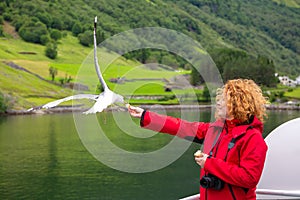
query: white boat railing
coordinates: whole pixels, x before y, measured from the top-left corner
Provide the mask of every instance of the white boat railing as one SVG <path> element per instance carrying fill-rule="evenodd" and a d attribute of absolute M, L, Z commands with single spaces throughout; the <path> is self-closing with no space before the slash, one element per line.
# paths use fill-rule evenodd
<path fill-rule="evenodd" d="M 264 189 L 257 189 L 256 192 L 257 194 L 268 195 L 274 195 L 283 196 L 296 197 L 300 197 L 300 190 L 280 190 Z"/>
<path fill-rule="evenodd" d="M 300 190 L 281 190 L 263 189 L 257 189 L 256 192 L 257 194 L 262 195 L 278 196 L 293 197 L 300 197 Z M 180 199 L 181 200 L 199 200 L 200 196 L 200 194 L 196 194 L 191 196 L 190 196 Z"/>
<path fill-rule="evenodd" d="M 200 196 L 200 194 L 196 194 L 196 195 L 189 196 L 181 199 L 179 200 L 199 200 Z"/>

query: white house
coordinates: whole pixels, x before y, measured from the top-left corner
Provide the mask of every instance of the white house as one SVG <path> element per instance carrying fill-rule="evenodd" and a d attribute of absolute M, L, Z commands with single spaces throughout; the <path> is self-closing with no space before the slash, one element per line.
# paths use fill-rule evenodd
<path fill-rule="evenodd" d="M 298 82 L 291 79 L 287 76 L 278 76 L 278 78 L 281 84 L 285 85 L 286 86 L 292 87 L 296 87 L 297 83 Z M 300 82 L 300 76 L 298 77 L 299 79 Z"/>
<path fill-rule="evenodd" d="M 296 84 L 299 85 L 300 85 L 300 77 L 299 75 L 296 79 Z"/>

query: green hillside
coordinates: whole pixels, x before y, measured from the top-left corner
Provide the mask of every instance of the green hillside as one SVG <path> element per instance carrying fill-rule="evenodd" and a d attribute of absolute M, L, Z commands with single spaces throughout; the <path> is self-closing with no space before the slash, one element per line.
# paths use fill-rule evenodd
<path fill-rule="evenodd" d="M 53 100 L 77 93 L 90 93 L 95 94 L 99 93 L 98 87 L 99 81 L 96 75 L 93 63 L 89 65 L 85 64 L 85 60 L 92 51 L 92 48 L 84 47 L 78 43 L 77 38 L 69 34 L 61 40 L 58 46 L 60 54 L 58 58 L 54 60 L 47 58 L 44 54 L 45 47 L 41 45 L 25 42 L 21 39 L 5 38 L 1 38 L 0 49 L 0 71 L 1 79 L 0 84 L 1 92 L 6 95 L 11 105 L 10 109 L 24 109 L 43 104 Z M 178 72 L 161 68 L 151 69 L 144 66 L 139 62 L 133 61 L 121 57 L 115 61 L 104 71 L 102 71 L 104 77 L 110 88 L 119 93 L 130 98 L 131 95 L 153 95 L 170 96 L 171 94 L 164 91 L 165 84 L 164 80 L 171 80 L 173 77 L 190 72 L 185 70 Z M 73 82 L 79 82 L 89 88 L 85 91 L 73 91 L 69 88 L 62 87 L 59 80 L 64 78 L 71 75 Z M 59 71 L 53 83 L 51 79 L 49 72 L 49 67 L 54 67 Z M 109 81 L 111 78 L 122 77 L 126 82 L 118 84 Z M 13 63 L 32 73 L 32 74 L 22 70 L 12 68 L 6 63 Z M 178 103 L 171 99 L 167 99 L 159 103 Z M 109 57 L 111 53 L 107 53 L 102 57 Z M 134 103 L 140 101 L 132 99 L 130 102 Z M 178 89 L 177 93 L 185 93 Z M 149 103 L 158 101 L 151 101 L 143 100 Z M 102 67 L 103 63 L 101 59 L 99 62 Z M 22 52 L 28 52 L 24 55 Z"/>
<path fill-rule="evenodd" d="M 299 0 L 256 0 L 250 1 L 242 0 L 228 1 L 210 0 L 132 0 L 128 1 L 108 0 L 75 0 L 71 1 L 63 0 L 5 0 L 0 3 L 0 72 L 3 76 L 0 81 L 1 91 L 11 99 L 16 98 L 13 104 L 13 108 L 26 108 L 32 105 L 38 105 L 57 98 L 71 94 L 72 90 L 59 86 L 60 82 L 70 77 L 72 82 L 80 80 L 89 90 L 83 92 L 97 93 L 98 81 L 93 67 L 82 70 L 83 64 L 92 51 L 92 28 L 94 15 L 99 17 L 97 37 L 99 42 L 124 31 L 142 27 L 162 27 L 174 30 L 187 35 L 200 43 L 209 52 L 214 53 L 221 49 L 245 52 L 255 58 L 267 58 L 273 61 L 277 72 L 295 77 L 300 75 L 300 28 L 298 24 L 300 16 L 300 5 Z M 146 50 L 147 58 L 142 58 L 144 51 L 132 52 L 121 57 L 106 69 L 103 74 L 110 87 L 123 95 L 146 95 L 153 94 L 160 95 L 170 103 L 177 103 L 168 98 L 173 95 L 164 91 L 165 86 L 175 80 L 173 77 L 188 73 L 190 69 L 187 64 L 174 55 L 159 51 Z M 46 45 L 50 43 L 57 45 L 57 55 L 55 59 L 51 59 L 45 56 Z M 141 63 L 161 63 L 173 68 L 169 69 L 159 67 L 154 69 L 148 66 L 143 67 Z M 58 73 L 55 78 L 55 85 L 50 82 L 49 67 L 57 68 Z M 10 68 L 6 63 L 10 62 L 17 64 L 33 74 Z M 121 85 L 108 81 L 120 77 L 125 80 Z M 175 90 L 176 94 L 186 95 L 192 91 Z M 23 85 L 17 87 L 16 80 Z M 77 77 L 80 70 L 82 77 Z M 40 76 L 43 80 L 39 79 L 36 75 Z M 108 51 L 106 56 L 111 56 Z M 294 92 L 291 96 L 298 93 Z"/>
<path fill-rule="evenodd" d="M 46 38 L 39 38 L 35 36 L 28 36 L 28 31 L 34 30 L 41 35 L 46 34 L 51 34 L 55 29 L 60 31 L 67 30 L 72 31 L 74 35 L 78 36 L 85 45 L 91 44 L 92 39 L 87 39 L 91 32 L 92 18 L 97 15 L 99 18 L 99 36 L 102 40 L 120 32 L 134 28 L 143 27 L 156 26 L 163 27 L 179 31 L 188 35 L 197 40 L 209 51 L 214 48 L 221 47 L 238 48 L 254 55 L 264 55 L 275 61 L 277 71 L 296 76 L 300 73 L 300 44 L 299 39 L 300 29 L 298 23 L 300 16 L 299 0 L 255 0 L 251 1 L 241 0 L 217 1 L 219 0 L 169 0 L 165 1 L 159 0 L 138 0 L 125 1 L 121 3 L 117 0 L 100 0 L 94 1 L 74 0 L 70 2 L 66 0 L 54 1 L 32 0 L 28 1 L 20 0 L 7 0 L 4 2 L 0 3 L 0 10 L 3 14 L 3 19 L 12 23 L 23 37 L 30 41 L 43 43 Z"/>
<path fill-rule="evenodd" d="M 39 79 L 30 74 L 19 70 L 13 69 L 2 63 L 0 63 L 0 69 L 1 79 L 0 84 L 1 92 L 5 93 L 9 101 L 9 106 L 13 109 L 24 109 L 39 105 L 54 99 L 53 96 L 58 97 L 63 97 L 67 95 L 71 95 L 72 91 L 68 89 L 65 89 L 59 86 L 53 85 Z"/>

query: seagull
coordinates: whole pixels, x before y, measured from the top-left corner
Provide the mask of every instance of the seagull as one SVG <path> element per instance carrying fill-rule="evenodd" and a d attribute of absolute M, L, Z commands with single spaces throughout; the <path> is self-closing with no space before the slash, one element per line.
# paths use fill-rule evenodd
<path fill-rule="evenodd" d="M 94 22 L 94 34 L 93 32 L 94 38 L 94 62 L 97 75 L 103 88 L 103 92 L 98 95 L 92 94 L 79 94 L 71 96 L 66 97 L 52 102 L 50 102 L 44 105 L 28 109 L 28 112 L 40 109 L 47 109 L 52 108 L 58 105 L 63 102 L 71 100 L 82 99 L 90 99 L 96 101 L 94 105 L 88 110 L 82 113 L 87 114 L 91 114 L 99 112 L 101 112 L 109 106 L 116 103 L 120 103 L 124 104 L 124 97 L 111 91 L 108 87 L 102 76 L 98 62 L 97 53 L 96 28 L 97 30 L 97 17 L 96 15 Z"/>

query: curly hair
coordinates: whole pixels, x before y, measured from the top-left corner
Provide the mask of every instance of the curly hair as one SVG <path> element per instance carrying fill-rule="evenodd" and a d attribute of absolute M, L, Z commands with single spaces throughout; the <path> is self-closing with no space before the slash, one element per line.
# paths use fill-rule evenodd
<path fill-rule="evenodd" d="M 216 102 L 217 102 L 216 106 L 215 119 L 221 119 L 232 118 L 236 119 L 242 123 L 248 121 L 251 116 L 256 116 L 259 120 L 263 122 L 265 117 L 267 117 L 266 112 L 265 104 L 269 103 L 265 97 L 264 97 L 260 88 L 253 80 L 245 79 L 233 79 L 235 80 L 230 80 L 221 88 L 217 90 Z"/>

